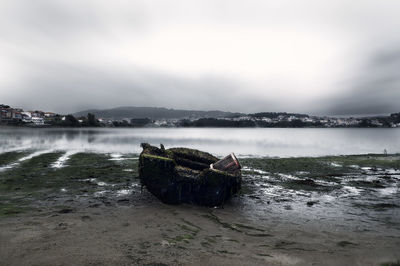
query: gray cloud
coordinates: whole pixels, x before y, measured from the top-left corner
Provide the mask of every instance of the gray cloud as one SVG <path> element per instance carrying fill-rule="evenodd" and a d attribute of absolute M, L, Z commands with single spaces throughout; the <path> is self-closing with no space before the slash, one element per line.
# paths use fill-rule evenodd
<path fill-rule="evenodd" d="M 211 76 L 206 76 L 196 79 L 183 79 L 155 72 L 141 70 L 133 66 L 129 70 L 123 69 L 99 68 L 65 64 L 58 62 L 32 62 L 32 68 L 16 87 L 12 87 L 11 90 L 18 90 L 29 86 L 30 89 L 26 91 L 23 98 L 13 98 L 22 106 L 33 109 L 44 108 L 65 113 L 87 108 L 104 108 L 129 105 L 138 106 L 161 106 L 190 109 L 204 109 L 204 105 L 210 109 L 233 110 L 240 110 L 247 109 L 248 99 L 245 91 L 241 90 L 239 84 Z"/>
<path fill-rule="evenodd" d="M 280 111 L 327 114 L 384 113 L 396 111 L 399 94 L 398 70 L 400 66 L 399 50 L 381 47 L 396 47 L 400 44 L 398 11 L 400 4 L 397 0 L 377 1 L 350 1 L 343 0 L 327 1 L 305 0 L 295 2 L 287 0 L 249 1 L 228 0 L 206 1 L 116 0 L 111 2 L 104 0 L 75 1 L 71 0 L 3 0 L 0 5 L 0 102 L 23 107 L 69 112 L 90 108 L 108 108 L 122 105 L 149 106 L 195 109 L 218 109 L 243 112 Z"/>
<path fill-rule="evenodd" d="M 378 52 L 371 58 L 360 72 L 358 77 L 350 81 L 347 85 L 349 87 L 345 92 L 333 99 L 329 113 L 341 115 L 348 114 L 381 114 L 394 112 L 398 112 L 400 108 L 399 102 L 400 98 L 400 50 L 396 49 L 385 49 Z"/>

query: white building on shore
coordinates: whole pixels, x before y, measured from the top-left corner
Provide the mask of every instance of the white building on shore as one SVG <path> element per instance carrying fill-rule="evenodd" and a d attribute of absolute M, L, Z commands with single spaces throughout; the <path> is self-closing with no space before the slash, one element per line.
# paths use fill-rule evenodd
<path fill-rule="evenodd" d="M 31 120 L 32 121 L 34 125 L 40 126 L 45 124 L 44 118 L 38 117 L 32 117 Z"/>

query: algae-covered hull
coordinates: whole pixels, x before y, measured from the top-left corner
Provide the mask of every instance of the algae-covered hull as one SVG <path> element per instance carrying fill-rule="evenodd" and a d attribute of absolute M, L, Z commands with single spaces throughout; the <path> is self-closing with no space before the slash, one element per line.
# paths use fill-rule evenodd
<path fill-rule="evenodd" d="M 224 204 L 231 196 L 236 194 L 240 190 L 241 182 L 241 174 L 240 170 L 232 172 L 221 171 L 214 169 L 210 169 L 209 165 L 215 163 L 219 160 L 211 154 L 192 149 L 184 148 L 161 149 L 147 144 L 142 144 L 143 149 L 139 159 L 139 174 L 141 182 L 149 191 L 162 201 L 168 204 L 191 203 L 208 206 L 219 206 Z"/>

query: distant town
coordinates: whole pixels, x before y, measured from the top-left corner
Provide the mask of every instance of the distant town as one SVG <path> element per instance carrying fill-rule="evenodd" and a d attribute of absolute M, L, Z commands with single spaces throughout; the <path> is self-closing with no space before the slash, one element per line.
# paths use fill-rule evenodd
<path fill-rule="evenodd" d="M 158 108 L 144 107 L 140 109 L 142 117 L 138 117 L 135 111 L 137 107 L 131 107 L 133 113 L 127 113 L 125 108 L 123 114 L 128 117 L 121 117 L 121 115 L 113 115 L 116 117 L 101 117 L 110 110 L 90 110 L 84 115 L 85 111 L 74 114 L 58 114 L 53 112 L 38 110 L 24 110 L 21 108 L 15 108 L 5 104 L 0 104 L 0 126 L 44 127 L 240 127 L 291 128 L 308 127 L 331 128 L 349 127 L 370 128 L 400 128 L 400 113 L 395 113 L 385 116 L 345 117 L 313 116 L 305 114 L 301 114 L 280 112 L 266 112 L 250 114 L 234 113 L 215 111 L 193 111 Z M 161 112 L 168 111 L 168 117 L 164 118 L 153 115 L 154 110 Z M 143 112 L 144 109 L 153 111 L 153 112 Z M 114 113 L 118 111 L 118 108 L 114 108 Z"/>

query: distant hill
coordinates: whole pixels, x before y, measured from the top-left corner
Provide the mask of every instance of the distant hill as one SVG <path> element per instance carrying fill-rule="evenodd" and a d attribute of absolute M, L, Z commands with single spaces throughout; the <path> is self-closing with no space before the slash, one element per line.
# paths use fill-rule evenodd
<path fill-rule="evenodd" d="M 292 113 L 280 112 L 263 112 L 259 113 L 249 114 L 250 117 L 261 118 L 265 117 L 266 118 L 276 118 L 280 116 L 284 116 L 286 117 L 290 116 L 303 117 L 301 118 L 309 117 L 309 115 L 305 114 Z"/>
<path fill-rule="evenodd" d="M 78 112 L 72 115 L 77 117 L 81 116 L 85 116 L 89 113 L 93 114 L 98 118 L 114 119 L 117 120 L 127 118 L 139 118 L 162 119 L 173 119 L 196 118 L 219 118 L 230 117 L 240 115 L 240 113 L 235 113 L 219 111 L 218 110 L 212 111 L 185 110 L 172 109 L 152 107 L 116 107 L 118 108 L 106 109 L 102 110 L 98 109 L 91 109 Z"/>

